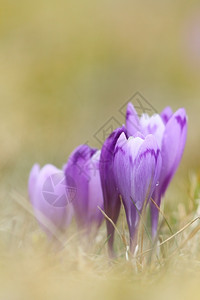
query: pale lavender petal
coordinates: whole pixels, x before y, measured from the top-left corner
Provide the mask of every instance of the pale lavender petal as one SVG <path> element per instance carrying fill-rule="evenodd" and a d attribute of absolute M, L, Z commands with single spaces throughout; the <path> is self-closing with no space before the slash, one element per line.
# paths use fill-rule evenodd
<path fill-rule="evenodd" d="M 135 165 L 135 169 L 134 176 L 135 178 L 133 184 L 134 184 L 133 189 L 134 193 L 136 196 L 135 202 L 138 209 L 142 209 L 144 202 L 144 198 L 147 204 L 155 188 L 159 178 L 162 165 L 161 151 L 154 136 L 149 134 L 145 139 L 142 145 L 139 150 Z"/>
<path fill-rule="evenodd" d="M 103 215 L 101 211 L 99 210 L 98 206 L 102 209 L 104 209 L 103 204 L 103 197 L 101 185 L 99 169 L 99 163 L 101 151 L 97 151 L 91 158 L 91 164 L 94 168 L 90 168 L 90 178 L 88 189 L 88 197 L 89 201 L 88 202 L 89 222 L 90 224 L 94 224 L 96 223 L 98 227 L 100 226 L 103 220 Z"/>
<path fill-rule="evenodd" d="M 66 179 L 70 177 L 74 180 L 76 187 L 77 191 L 74 199 L 73 200 L 73 204 L 75 216 L 77 223 L 80 228 L 85 227 L 88 222 L 88 185 L 90 178 L 88 171 L 88 164 L 91 157 L 96 150 L 97 149 L 92 149 L 87 145 L 81 145 L 74 150 L 70 156 L 66 165 L 64 168 Z"/>
<path fill-rule="evenodd" d="M 51 222 L 58 230 L 62 230 L 66 229 L 70 222 L 73 214 L 73 209 L 71 204 L 66 193 L 65 177 L 63 172 L 52 165 L 46 165 L 38 172 L 38 168 L 35 167 L 31 172 L 29 182 L 33 182 L 34 189 L 34 193 L 31 192 L 31 200 L 34 210 L 36 216 L 41 226 L 46 232 L 50 236 L 54 235 L 54 231 L 51 227 Z M 33 171 L 35 168 L 35 175 L 37 172 L 37 180 L 33 179 Z M 47 225 L 46 219 L 49 223 Z"/>
<path fill-rule="evenodd" d="M 143 135 L 142 133 L 137 131 L 138 132 L 134 133 L 135 134 L 131 137 L 137 138 L 135 137 L 140 137 L 141 139 L 145 139 L 144 133 Z"/>
<path fill-rule="evenodd" d="M 165 126 L 163 121 L 160 115 L 156 114 L 151 117 L 150 118 L 147 114 L 143 114 L 141 117 L 140 121 L 142 129 L 142 133 L 146 136 L 146 135 L 151 134 L 155 136 L 157 142 L 159 147 L 161 148 L 162 143 L 163 135 L 165 131 Z"/>
<path fill-rule="evenodd" d="M 75 216 L 78 225 L 80 229 L 87 229 L 88 233 L 92 228 L 92 226 L 96 224 L 98 226 L 100 225 L 103 219 L 102 213 L 100 211 L 97 206 L 103 207 L 103 199 L 100 179 L 99 174 L 99 153 L 97 153 L 97 149 L 90 148 L 88 145 L 81 145 L 75 149 L 69 158 L 68 162 L 64 168 L 66 179 L 69 177 L 73 178 L 77 191 L 72 203 L 74 208 Z"/>
<path fill-rule="evenodd" d="M 140 137 L 134 138 L 130 137 L 128 141 L 124 133 L 122 133 L 119 138 L 116 145 L 115 149 L 114 162 L 114 170 L 115 178 L 119 192 L 122 197 L 127 219 L 127 221 L 130 233 L 130 238 L 132 239 L 134 234 L 135 228 L 135 224 L 137 216 L 137 212 L 135 207 L 132 201 L 136 201 L 132 199 L 135 198 L 135 194 L 133 195 L 132 187 L 132 183 L 134 180 L 134 176 L 133 172 L 135 171 L 134 166 L 136 157 L 137 157 L 139 149 L 144 141 Z"/>
<path fill-rule="evenodd" d="M 166 107 L 160 114 L 161 117 L 165 125 L 166 125 L 169 120 L 173 114 L 173 112 L 171 108 L 172 107 Z"/>
<path fill-rule="evenodd" d="M 161 155 L 155 137 L 151 135 L 147 136 L 144 140 L 138 137 L 136 138 L 130 138 L 127 140 L 124 134 L 121 134 L 116 146 L 114 161 L 114 167 L 116 182 L 123 200 L 127 218 L 130 234 L 131 244 L 134 239 L 137 230 L 139 218 L 138 210 L 140 213 L 143 208 L 144 204 L 148 202 L 156 185 L 156 183 L 159 177 L 161 166 Z"/>
<path fill-rule="evenodd" d="M 162 146 L 161 150 L 163 162 L 161 175 L 160 182 L 160 188 L 162 184 L 162 195 L 164 194 L 181 160 L 184 151 L 187 135 L 187 118 L 186 113 L 184 109 L 179 109 L 170 119 L 166 126 L 166 129 L 163 138 Z"/>
<path fill-rule="evenodd" d="M 141 131 L 140 121 L 139 120 L 138 115 L 132 103 L 130 101 L 127 106 L 126 117 L 126 123 L 127 135 L 129 136 L 133 136 L 136 132 Z"/>
<path fill-rule="evenodd" d="M 180 109 L 171 117 L 166 125 L 166 129 L 163 136 L 162 146 L 161 150 L 162 158 L 162 168 L 158 186 L 155 191 L 153 197 L 158 206 L 160 206 L 161 198 L 164 194 L 177 169 L 182 157 L 186 141 L 187 133 L 187 118 L 186 113 L 184 109 Z M 157 228 L 159 214 L 158 210 L 155 205 L 151 204 L 152 226 L 152 233 L 155 238 Z"/>

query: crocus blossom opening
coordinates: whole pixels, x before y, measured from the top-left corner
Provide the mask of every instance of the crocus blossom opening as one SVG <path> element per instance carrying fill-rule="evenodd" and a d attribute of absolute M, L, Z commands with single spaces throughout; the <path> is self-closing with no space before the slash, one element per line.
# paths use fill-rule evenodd
<path fill-rule="evenodd" d="M 187 133 L 187 118 L 186 114 L 185 109 L 181 108 L 177 110 L 174 115 L 170 107 L 166 107 L 161 113 L 160 115 L 157 114 L 150 117 L 146 114 L 143 114 L 139 120 L 138 116 L 133 106 L 130 102 L 127 107 L 126 120 L 126 124 L 128 135 L 131 136 L 138 130 L 145 136 L 149 134 L 153 134 L 154 135 L 159 146 L 161 151 L 162 161 L 162 166 L 160 176 L 158 181 L 159 185 L 155 189 L 152 197 L 158 206 L 159 208 L 161 203 L 161 199 L 164 195 L 168 186 L 170 183 L 177 169 L 182 157 L 186 141 Z M 152 231 L 152 235 L 155 239 L 157 232 L 159 213 L 158 208 L 151 202 L 151 215 Z"/>

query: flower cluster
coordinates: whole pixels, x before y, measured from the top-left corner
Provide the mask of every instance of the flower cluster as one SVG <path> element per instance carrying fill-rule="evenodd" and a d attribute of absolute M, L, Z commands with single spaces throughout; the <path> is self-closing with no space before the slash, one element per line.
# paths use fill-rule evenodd
<path fill-rule="evenodd" d="M 156 238 L 159 215 L 159 208 L 161 204 L 161 200 L 178 167 L 185 147 L 187 132 L 187 118 L 185 110 L 182 108 L 173 113 L 170 107 L 165 108 L 161 114 L 156 114 L 151 117 L 144 114 L 139 118 L 132 104 L 128 103 L 126 117 L 126 124 L 114 130 L 104 143 L 101 150 L 94 149 L 86 145 L 79 146 L 71 154 L 62 171 L 48 164 L 41 169 L 38 165 L 34 165 L 29 176 L 29 196 L 35 212 L 36 217 L 44 230 L 51 236 L 50 227 L 41 222 L 41 214 L 60 230 L 65 230 L 74 215 L 79 229 L 89 233 L 93 230 L 97 231 L 103 220 L 103 215 L 99 208 L 103 209 L 107 216 L 106 221 L 109 250 L 112 254 L 114 239 L 114 227 L 112 223 L 116 224 L 119 216 L 121 204 L 121 197 L 125 210 L 130 237 L 130 249 L 134 251 L 136 243 L 141 214 L 149 205 L 151 214 L 152 239 Z"/>

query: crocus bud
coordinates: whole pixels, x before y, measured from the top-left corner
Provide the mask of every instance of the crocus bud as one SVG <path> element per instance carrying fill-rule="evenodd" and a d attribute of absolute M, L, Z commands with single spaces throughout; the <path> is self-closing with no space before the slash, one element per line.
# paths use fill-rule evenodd
<path fill-rule="evenodd" d="M 159 212 L 158 208 L 161 203 L 161 199 L 164 195 L 168 186 L 172 179 L 177 169 L 182 157 L 186 141 L 187 133 L 187 118 L 185 110 L 182 108 L 173 113 L 170 107 L 166 107 L 160 114 L 156 114 L 151 117 L 144 113 L 139 119 L 133 106 L 130 102 L 127 107 L 126 122 L 126 126 L 128 129 L 128 135 L 130 136 L 135 134 L 137 128 L 145 136 L 149 134 L 153 134 L 161 150 L 162 162 L 162 167 L 159 180 L 152 197 L 156 203 L 158 207 L 156 207 L 155 204 L 151 203 L 151 212 L 152 232 L 152 236 L 155 238 L 157 231 Z"/>
<path fill-rule="evenodd" d="M 99 164 L 100 152 L 96 149 L 91 148 L 87 145 L 81 145 L 74 150 L 70 156 L 68 161 L 64 168 L 66 179 L 68 181 L 69 176 L 74 180 L 76 187 L 77 192 L 72 203 L 73 204 L 75 216 L 79 229 L 87 231 L 88 234 L 92 229 L 97 230 L 101 224 L 103 219 L 103 214 L 98 208 L 98 206 L 103 209 L 103 198 L 100 179 L 99 170 Z"/>
<path fill-rule="evenodd" d="M 120 208 L 121 204 L 114 176 L 113 164 L 114 152 L 116 143 L 121 133 L 126 131 L 124 126 L 113 131 L 109 137 L 105 141 L 101 151 L 100 164 L 100 174 L 103 194 L 104 200 L 104 210 L 107 216 L 116 224 L 119 216 Z M 110 221 L 106 219 L 107 233 L 109 239 L 108 241 L 109 253 L 112 257 L 113 253 L 114 231 L 115 230 L 113 226 Z"/>
<path fill-rule="evenodd" d="M 148 135 L 143 139 L 140 137 L 130 137 L 128 140 L 123 132 L 119 138 L 116 144 L 114 158 L 114 172 L 117 185 L 123 201 L 130 235 L 130 246 L 132 251 L 134 250 L 139 223 L 140 215 L 148 202 L 156 186 L 160 173 L 162 161 L 160 151 L 155 138 L 153 135 Z"/>
<path fill-rule="evenodd" d="M 48 235 L 50 237 L 56 238 L 56 234 L 66 229 L 70 222 L 73 214 L 73 209 L 71 203 L 72 200 L 68 192 L 68 187 L 66 186 L 65 177 L 63 171 L 59 170 L 54 166 L 49 164 L 44 166 L 41 170 L 39 165 L 35 164 L 30 172 L 28 186 L 30 200 L 34 210 L 35 215 L 38 221 L 43 229 Z"/>

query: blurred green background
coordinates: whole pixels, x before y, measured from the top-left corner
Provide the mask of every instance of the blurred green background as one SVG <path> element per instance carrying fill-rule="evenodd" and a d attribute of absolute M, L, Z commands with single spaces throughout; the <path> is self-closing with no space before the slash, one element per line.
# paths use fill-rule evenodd
<path fill-rule="evenodd" d="M 108 0 L 96 1 L 44 0 L 26 1 L 0 0 L 0 139 L 1 143 L 0 154 L 0 196 L 7 200 L 6 194 L 13 189 L 17 189 L 24 193 L 30 168 L 35 161 L 42 165 L 49 162 L 62 167 L 71 151 L 78 145 L 87 141 L 93 146 L 101 146 L 93 139 L 93 134 L 111 117 L 121 118 L 118 110 L 137 90 L 159 111 L 169 104 L 174 110 L 185 106 L 189 119 L 189 130 L 186 150 L 181 166 L 171 189 L 181 190 L 184 196 L 186 191 L 185 180 L 189 170 L 198 169 L 200 165 L 199 143 L 200 139 L 199 129 L 200 125 L 200 25 L 200 6 L 199 1 L 174 0 L 164 1 L 118 1 Z M 185 179 L 180 182 L 178 175 Z"/>

